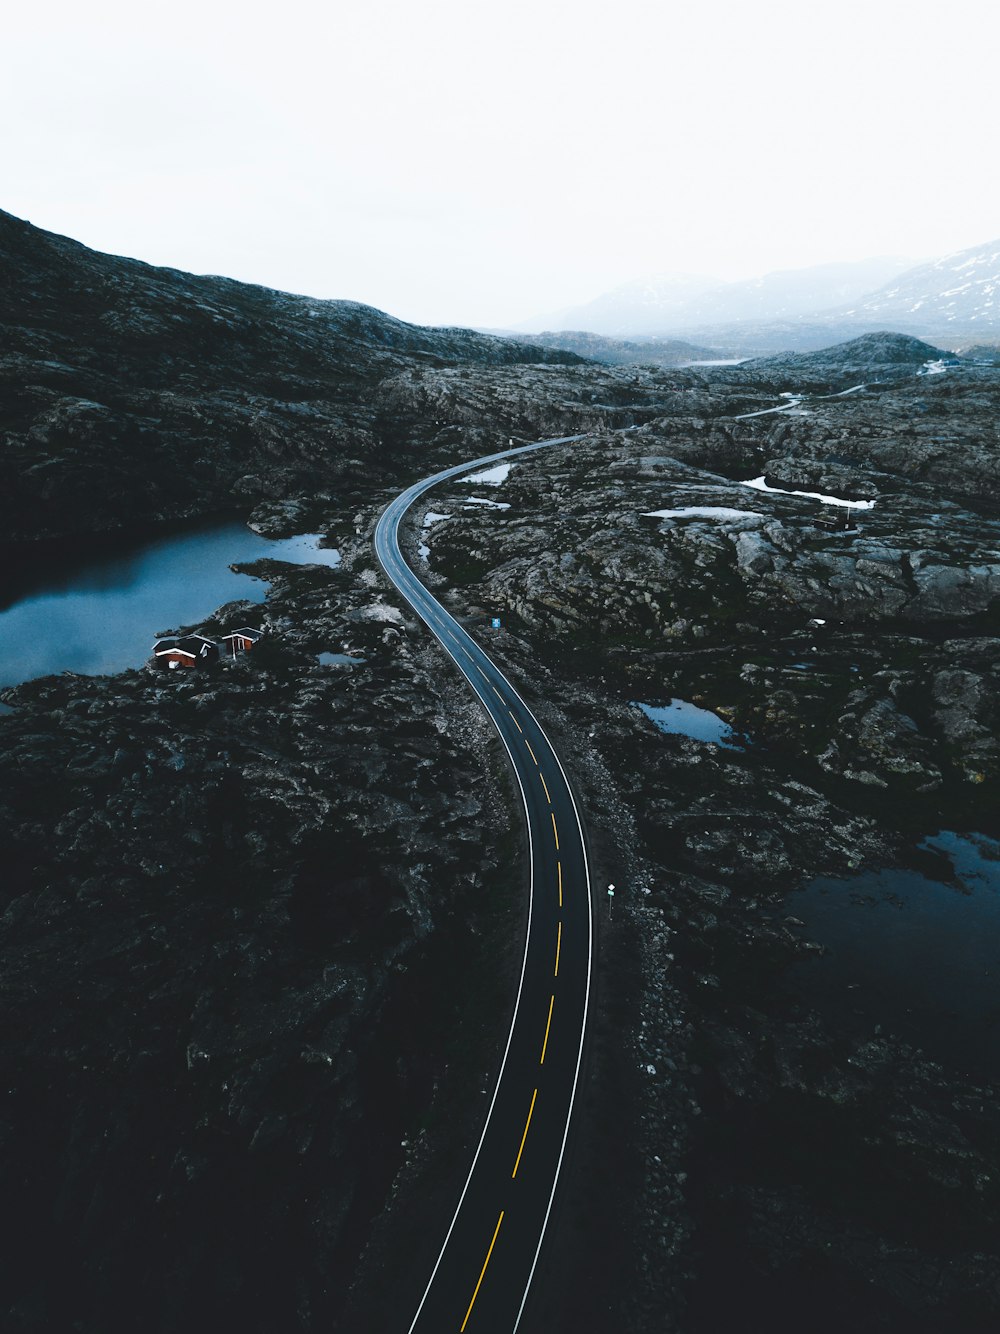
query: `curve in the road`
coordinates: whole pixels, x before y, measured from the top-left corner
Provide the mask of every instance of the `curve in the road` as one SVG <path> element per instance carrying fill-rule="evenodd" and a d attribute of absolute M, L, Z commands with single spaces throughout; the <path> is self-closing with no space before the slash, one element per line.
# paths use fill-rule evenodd
<path fill-rule="evenodd" d="M 460 1198 L 410 1327 L 411 1334 L 514 1334 L 522 1318 L 555 1197 L 579 1080 L 589 1002 L 593 940 L 591 887 L 582 824 L 563 766 L 536 718 L 498 667 L 418 579 L 402 557 L 398 539 L 400 521 L 418 498 L 439 483 L 525 453 L 580 439 L 572 436 L 532 443 L 446 469 L 406 489 L 384 510 L 375 530 L 375 550 L 383 569 L 452 658 L 488 713 L 506 749 L 519 784 L 527 822 L 530 866 L 528 921 L 520 980 L 505 1051 L 485 1122 Z"/>

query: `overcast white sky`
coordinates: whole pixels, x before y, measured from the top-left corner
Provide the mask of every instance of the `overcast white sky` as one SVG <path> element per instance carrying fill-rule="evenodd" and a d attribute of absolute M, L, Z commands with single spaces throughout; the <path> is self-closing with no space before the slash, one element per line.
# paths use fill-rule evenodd
<path fill-rule="evenodd" d="M 6 9 L 0 58 L 0 208 L 103 250 L 321 296 L 360 299 L 416 322 L 500 326 L 586 300 L 624 281 L 671 270 L 738 279 L 781 268 L 882 254 L 928 258 L 1000 237 L 1000 177 L 996 171 L 996 11 L 983 0 L 844 0 L 820 6 L 800 0 L 720 0 L 682 4 L 636 0 L 393 0 L 154 3 L 54 0 Z"/>

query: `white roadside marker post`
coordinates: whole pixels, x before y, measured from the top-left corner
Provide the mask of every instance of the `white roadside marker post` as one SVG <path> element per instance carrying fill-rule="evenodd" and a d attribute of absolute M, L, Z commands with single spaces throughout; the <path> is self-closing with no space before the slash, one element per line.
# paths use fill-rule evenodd
<path fill-rule="evenodd" d="M 612 914 L 615 891 L 615 887 L 613 883 L 608 886 L 607 892 L 609 901 L 609 920 Z"/>

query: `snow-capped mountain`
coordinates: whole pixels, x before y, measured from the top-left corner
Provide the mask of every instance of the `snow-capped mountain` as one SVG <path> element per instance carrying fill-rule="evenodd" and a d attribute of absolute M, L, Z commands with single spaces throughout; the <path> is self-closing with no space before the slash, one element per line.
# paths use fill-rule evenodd
<path fill-rule="evenodd" d="M 910 269 L 850 306 L 835 312 L 837 316 L 901 328 L 916 328 L 929 330 L 976 329 L 1000 331 L 1000 243 L 998 239 Z"/>
<path fill-rule="evenodd" d="M 577 329 L 617 336 L 648 335 L 743 321 L 787 320 L 855 301 L 906 271 L 912 262 L 895 257 L 880 257 L 861 261 L 826 264 L 803 269 L 776 271 L 752 280 L 722 283 L 700 276 L 667 275 L 628 283 L 579 306 L 519 325 L 521 332 L 540 332 L 545 329 Z"/>

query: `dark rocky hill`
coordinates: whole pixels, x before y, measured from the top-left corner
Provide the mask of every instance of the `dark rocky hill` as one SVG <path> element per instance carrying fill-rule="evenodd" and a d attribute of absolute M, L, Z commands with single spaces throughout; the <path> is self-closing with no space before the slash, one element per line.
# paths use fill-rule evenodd
<path fill-rule="evenodd" d="M 953 362 L 957 359 L 950 353 L 909 335 L 888 331 L 878 331 L 811 352 L 791 352 L 742 362 L 738 368 L 711 368 L 708 372 L 713 377 L 730 378 L 739 383 L 793 384 L 798 388 L 836 387 L 848 382 L 886 381 L 915 375 L 938 363 Z"/>
<path fill-rule="evenodd" d="M 917 338 L 889 331 L 879 331 L 811 353 L 802 354 L 794 359 L 796 364 L 806 367 L 819 365 L 864 366 L 903 366 L 911 368 L 922 365 L 928 360 L 934 360 L 947 356 L 945 352 Z"/>
<path fill-rule="evenodd" d="M 296 491 L 322 474 L 333 485 L 345 465 L 377 471 L 390 461 L 377 411 L 378 385 L 410 368 L 451 365 L 572 364 L 575 355 L 459 329 L 420 329 L 359 303 L 315 300 L 217 277 L 201 277 L 100 253 L 0 212 L 0 522 L 8 540 L 118 528 L 126 515 L 135 523 L 253 505 L 255 500 Z"/>

